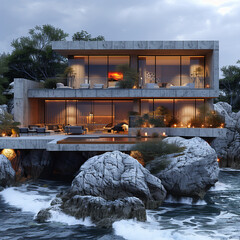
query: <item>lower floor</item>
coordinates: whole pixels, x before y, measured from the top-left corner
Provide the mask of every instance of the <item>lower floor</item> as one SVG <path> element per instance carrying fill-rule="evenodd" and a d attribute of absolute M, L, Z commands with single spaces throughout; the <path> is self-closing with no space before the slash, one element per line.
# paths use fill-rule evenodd
<path fill-rule="evenodd" d="M 120 99 L 104 100 L 94 99 L 90 100 L 74 99 L 62 100 L 30 99 L 29 110 L 29 114 L 30 118 L 28 123 L 31 124 L 58 125 L 82 125 L 90 130 L 98 129 L 107 126 L 113 126 L 120 123 L 125 123 L 129 125 L 129 116 L 136 115 L 142 116 L 148 114 L 154 117 L 161 115 L 164 121 L 165 126 L 170 127 L 173 122 L 172 119 L 176 119 L 174 127 L 188 127 L 189 123 L 200 116 L 203 117 L 207 108 L 211 107 L 212 99 L 185 99 L 181 98 L 167 99 L 156 98 L 140 99 Z"/>

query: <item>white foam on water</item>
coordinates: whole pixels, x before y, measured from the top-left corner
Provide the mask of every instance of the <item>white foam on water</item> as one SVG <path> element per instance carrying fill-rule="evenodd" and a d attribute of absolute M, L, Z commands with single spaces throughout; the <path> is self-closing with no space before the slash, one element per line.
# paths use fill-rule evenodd
<path fill-rule="evenodd" d="M 10 187 L 0 192 L 5 202 L 26 212 L 31 212 L 35 214 L 39 212 L 41 209 L 49 207 L 50 202 L 52 199 L 51 197 L 47 196 L 40 195 L 35 192 L 29 191 L 31 192 L 23 192 L 18 190 L 14 187 Z"/>
<path fill-rule="evenodd" d="M 115 234 L 124 238 L 128 240 L 147 240 L 145 239 L 154 240 L 204 240 L 208 240 L 212 239 L 205 235 L 202 235 L 195 233 L 190 229 L 187 231 L 177 231 L 173 229 L 161 229 L 160 226 L 158 228 L 148 223 L 143 223 L 132 220 L 123 220 L 116 222 L 113 224 L 113 228 L 115 232 Z"/>
<path fill-rule="evenodd" d="M 36 191 L 27 191 L 27 185 L 24 185 L 20 187 L 11 187 L 3 190 L 0 194 L 3 197 L 4 201 L 10 205 L 20 209 L 25 212 L 30 212 L 34 214 L 34 218 L 35 218 L 38 212 L 42 209 L 47 208 L 49 207 L 51 202 L 54 198 L 56 194 L 51 194 L 51 191 L 47 189 L 44 190 L 48 191 L 46 195 L 42 195 L 38 193 L 39 188 L 38 187 Z M 86 220 L 80 219 L 76 219 L 75 217 L 69 216 L 59 211 L 51 211 L 52 216 L 49 221 L 52 222 L 57 222 L 69 225 L 79 225 L 77 224 L 88 226 L 95 226 L 91 222 L 89 218 L 84 219 Z"/>
<path fill-rule="evenodd" d="M 189 197 L 182 197 L 176 198 L 170 195 L 163 201 L 166 203 L 176 203 L 180 204 L 195 205 L 206 205 L 207 203 L 203 200 L 198 200 L 197 202 L 193 201 L 193 199 Z"/>
<path fill-rule="evenodd" d="M 222 191 L 227 190 L 231 188 L 231 186 L 218 181 L 218 182 L 215 183 L 215 186 L 211 187 L 208 191 Z"/>
<path fill-rule="evenodd" d="M 90 218 L 80 219 L 76 219 L 75 217 L 67 215 L 62 212 L 58 211 L 51 211 L 49 212 L 53 215 L 52 216 L 49 221 L 54 222 L 58 222 L 63 223 L 69 225 L 77 225 L 92 226 L 96 226 L 91 222 Z"/>

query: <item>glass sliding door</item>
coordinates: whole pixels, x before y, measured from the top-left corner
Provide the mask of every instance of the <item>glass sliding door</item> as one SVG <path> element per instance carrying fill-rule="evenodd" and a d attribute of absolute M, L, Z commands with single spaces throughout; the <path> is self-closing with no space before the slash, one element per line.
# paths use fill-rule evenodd
<path fill-rule="evenodd" d="M 191 119 L 195 119 L 196 116 L 195 99 L 176 99 L 175 102 L 175 116 L 178 121 L 178 126 L 184 127 L 188 127 L 187 126 Z"/>
<path fill-rule="evenodd" d="M 66 105 L 65 100 L 45 100 L 45 124 L 61 124 L 65 125 L 66 123 L 66 116 L 65 107 L 66 109 L 65 103 Z"/>
<path fill-rule="evenodd" d="M 66 100 L 66 124 L 75 125 L 77 125 L 77 101 L 75 100 Z"/>
<path fill-rule="evenodd" d="M 76 89 L 80 88 L 80 84 L 87 83 L 88 83 L 88 57 L 86 56 L 75 56 L 74 59 L 69 59 L 69 65 L 73 70 L 74 77 L 70 77 L 68 80 L 68 86 L 69 86 Z"/>
<path fill-rule="evenodd" d="M 133 111 L 134 105 L 133 100 L 113 100 L 113 121 L 114 125 L 118 124 L 119 123 L 124 122 L 128 124 L 129 120 L 129 113 Z"/>
<path fill-rule="evenodd" d="M 162 117 L 166 126 L 169 126 L 171 119 L 172 121 L 173 115 L 173 99 L 154 99 L 154 115 L 157 117 Z"/>
<path fill-rule="evenodd" d="M 146 87 L 144 86 L 148 83 L 155 83 L 156 76 L 155 75 L 155 56 L 139 56 L 138 59 L 139 68 L 140 82 L 139 81 L 140 86 Z"/>
<path fill-rule="evenodd" d="M 152 113 L 154 111 L 153 106 L 153 99 L 141 99 L 141 115 Z"/>
<path fill-rule="evenodd" d="M 110 99 L 109 101 L 105 100 L 97 100 L 93 101 L 93 114 L 94 124 L 94 128 L 101 128 L 110 123 L 112 123 L 112 102 Z"/>
<path fill-rule="evenodd" d="M 89 56 L 89 82 L 92 89 L 94 86 L 94 84 L 103 84 L 105 88 L 106 86 L 107 88 L 107 77 L 108 71 L 107 60 L 107 56 Z"/>
<path fill-rule="evenodd" d="M 182 85 L 186 85 L 190 83 L 192 83 L 193 84 L 195 88 L 204 88 L 204 57 L 202 56 L 182 56 L 181 67 L 181 71 Z"/>
<path fill-rule="evenodd" d="M 160 87 L 180 86 L 180 56 L 156 56 L 156 80 Z"/>
<path fill-rule="evenodd" d="M 86 127 L 88 127 L 88 125 L 93 124 L 93 120 L 92 105 L 92 101 L 90 100 L 78 100 L 77 103 L 77 125 L 82 125 Z"/>
<path fill-rule="evenodd" d="M 123 80 L 123 73 L 120 72 L 118 68 L 119 66 L 124 65 L 128 65 L 129 67 L 129 56 L 109 56 L 108 64 L 108 87 L 115 87 L 117 82 Z"/>

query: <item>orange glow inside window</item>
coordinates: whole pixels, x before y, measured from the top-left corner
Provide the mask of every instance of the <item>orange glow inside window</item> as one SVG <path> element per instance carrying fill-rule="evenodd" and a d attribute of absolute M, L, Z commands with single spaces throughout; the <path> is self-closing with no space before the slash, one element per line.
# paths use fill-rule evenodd
<path fill-rule="evenodd" d="M 123 74 L 120 72 L 109 72 L 108 75 L 108 79 L 111 80 L 112 79 L 118 81 L 119 80 L 123 80 Z"/>

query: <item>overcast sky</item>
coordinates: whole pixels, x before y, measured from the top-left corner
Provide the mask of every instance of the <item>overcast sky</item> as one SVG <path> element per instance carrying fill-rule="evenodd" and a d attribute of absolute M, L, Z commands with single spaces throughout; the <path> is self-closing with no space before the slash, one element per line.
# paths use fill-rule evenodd
<path fill-rule="evenodd" d="M 75 32 L 85 30 L 94 36 L 101 35 L 105 36 L 106 40 L 220 40 L 220 66 L 235 64 L 240 57 L 240 0 L 0 0 L 0 53 L 12 51 L 10 45 L 12 40 L 22 36 L 27 36 L 29 29 L 37 25 L 49 24 L 62 29 L 69 34 L 69 41 Z"/>

